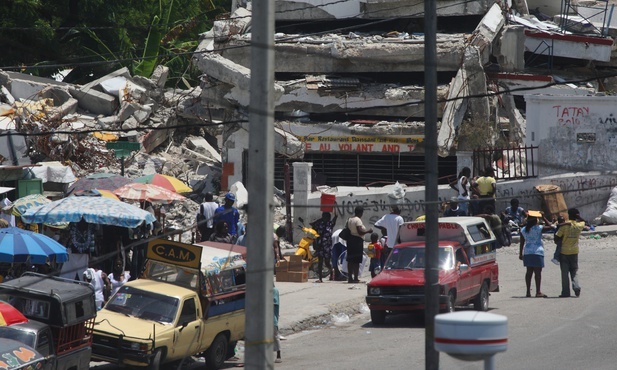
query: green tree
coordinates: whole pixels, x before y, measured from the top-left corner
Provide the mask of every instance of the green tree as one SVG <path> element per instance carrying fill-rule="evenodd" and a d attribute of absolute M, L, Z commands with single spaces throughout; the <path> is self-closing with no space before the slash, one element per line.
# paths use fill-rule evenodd
<path fill-rule="evenodd" d="M 2 0 L 0 4 L 0 37 L 5 52 L 0 54 L 0 68 L 15 70 L 20 66 L 26 66 L 22 71 L 41 76 L 50 76 L 62 69 L 73 69 L 64 81 L 75 83 L 84 83 L 126 65 L 134 74 L 149 76 L 156 65 L 162 64 L 170 66 L 170 83 L 174 83 L 180 78 L 195 82 L 196 73 L 190 75 L 190 53 L 197 45 L 200 33 L 207 31 L 212 26 L 212 20 L 219 14 L 227 12 L 230 7 L 230 0 Z"/>

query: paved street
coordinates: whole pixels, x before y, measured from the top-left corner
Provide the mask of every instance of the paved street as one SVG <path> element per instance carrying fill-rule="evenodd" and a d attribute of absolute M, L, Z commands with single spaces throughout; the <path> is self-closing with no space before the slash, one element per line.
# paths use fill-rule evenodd
<path fill-rule="evenodd" d="M 579 369 L 583 368 L 614 369 L 614 358 L 611 354 L 617 325 L 611 317 L 612 311 L 605 308 L 614 306 L 611 284 L 594 284 L 614 275 L 613 267 L 617 261 L 615 246 L 617 238 L 613 236 L 597 240 L 581 237 L 580 276 L 583 292 L 581 298 L 560 299 L 560 270 L 547 259 L 543 274 L 543 291 L 550 297 L 545 299 L 525 298 L 524 268 L 518 257 L 518 244 L 500 250 L 498 257 L 500 265 L 500 292 L 492 293 L 490 299 L 490 312 L 508 316 L 509 342 L 508 352 L 496 356 L 496 369 Z M 281 290 L 281 323 L 288 331 L 294 328 L 293 322 L 306 330 L 287 336 L 287 340 L 282 342 L 284 362 L 275 366 L 281 369 L 319 367 L 334 368 L 332 361 L 336 358 L 338 368 L 371 369 L 424 368 L 424 320 L 405 315 L 390 316 L 385 327 L 373 327 L 367 310 L 362 308 L 364 290 L 348 289 L 345 283 L 328 282 L 323 284 L 299 284 L 292 286 L 277 284 Z M 442 369 L 483 369 L 483 362 L 464 362 L 442 354 L 440 360 Z M 335 299 L 336 303 L 327 316 L 321 316 L 321 320 L 306 320 L 313 310 L 317 313 L 324 309 L 326 299 Z M 554 243 L 547 241 L 548 256 L 554 251 Z M 358 315 L 347 315 L 355 310 Z M 317 297 L 321 293 L 321 302 Z"/>
<path fill-rule="evenodd" d="M 559 299 L 560 285 L 559 268 L 546 259 L 546 266 L 543 273 L 543 292 L 550 297 L 545 299 L 525 298 L 524 268 L 518 257 L 518 242 L 497 252 L 500 269 L 500 292 L 492 293 L 490 299 L 490 312 L 508 316 L 509 342 L 508 352 L 496 356 L 497 369 L 536 369 L 539 362 L 546 369 L 578 369 L 582 368 L 613 369 L 612 355 L 591 356 L 587 353 L 612 353 L 613 333 L 617 331 L 617 322 L 611 319 L 612 311 L 605 308 L 614 306 L 612 284 L 593 284 L 615 275 L 613 267 L 617 261 L 616 235 L 593 240 L 588 232 L 581 239 L 580 276 L 583 293 L 580 299 Z M 312 280 L 307 283 L 276 283 L 281 295 L 280 330 L 288 339 L 282 342 L 284 362 L 275 366 L 281 369 L 318 367 L 331 368 L 332 357 L 341 360 L 340 368 L 368 369 L 381 368 L 424 368 L 424 323 L 422 319 L 404 315 L 390 316 L 385 327 L 373 327 L 364 300 L 366 285 L 324 281 L 321 285 Z M 441 354 L 441 369 L 482 369 L 482 363 L 466 363 Z M 241 367 L 244 360 L 244 344 L 239 342 L 238 350 L 239 360 L 227 362 L 227 367 Z M 617 228 L 612 226 L 597 227 L 597 234 L 614 234 Z M 116 369 L 114 365 L 93 362 L 92 366 L 104 370 Z M 196 368 L 203 365 L 200 360 L 187 361 L 185 368 Z M 554 244 L 549 239 L 546 243 L 548 257 L 554 250 Z M 374 350 L 375 343 L 379 343 L 379 352 Z"/>

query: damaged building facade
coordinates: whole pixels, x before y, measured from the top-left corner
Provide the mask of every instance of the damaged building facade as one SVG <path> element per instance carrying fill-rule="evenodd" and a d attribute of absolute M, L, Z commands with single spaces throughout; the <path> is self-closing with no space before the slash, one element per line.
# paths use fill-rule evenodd
<path fill-rule="evenodd" d="M 614 83 L 614 78 L 602 68 L 611 68 L 614 58 L 613 26 L 609 24 L 610 11 L 586 14 L 596 3 L 579 1 L 577 7 L 565 0 L 558 9 L 567 9 L 567 14 L 545 14 L 550 8 L 533 8 L 524 0 L 463 2 L 437 1 L 438 29 L 437 42 L 439 149 L 440 198 L 447 199 L 454 194 L 445 184 L 464 166 L 471 166 L 476 175 L 481 170 L 474 151 L 479 148 L 527 148 L 521 151 L 503 150 L 500 158 L 490 155 L 487 164 L 497 168 L 501 187 L 499 209 L 507 206 L 509 198 L 520 196 L 525 208 L 540 208 L 540 198 L 530 192 L 536 184 L 563 185 L 564 190 L 576 190 L 562 180 L 565 175 L 580 184 L 589 182 L 579 169 L 602 171 L 593 175 L 593 182 L 609 185 L 616 181 L 609 162 L 597 167 L 580 166 L 579 150 L 589 152 L 590 128 L 580 131 L 546 119 L 545 113 L 561 95 L 577 97 L 577 102 L 593 101 Z M 277 140 L 277 176 L 280 180 L 283 160 L 311 162 L 312 186 L 376 186 L 397 181 L 409 185 L 422 184 L 424 179 L 424 86 L 423 4 L 413 5 L 397 1 L 328 3 L 313 1 L 276 1 L 275 67 L 275 101 Z M 196 64 L 204 74 L 200 94 L 203 106 L 218 108 L 238 121 L 248 121 L 251 3 L 236 2 L 230 19 L 217 21 L 212 30 L 204 35 L 195 57 Z M 224 184 L 246 180 L 246 151 L 248 147 L 248 124 L 244 123 L 226 131 L 222 151 Z M 594 217 L 603 211 L 609 192 L 600 191 L 582 208 Z M 374 193 L 362 198 L 363 204 L 388 203 L 386 195 Z M 551 133 L 569 141 L 567 145 L 549 145 L 548 127 L 554 123 Z M 423 200 L 423 192 L 408 191 L 407 201 L 412 204 Z M 307 204 L 319 204 L 319 195 L 308 191 Z M 610 145 L 593 149 L 609 151 L 603 157 L 612 157 L 616 150 Z M 575 205 L 580 195 L 565 193 L 566 200 Z M 608 98 L 600 104 L 605 111 L 614 109 Z M 411 218 L 424 213 L 416 207 L 407 216 Z M 374 214 L 383 213 L 384 208 L 376 207 Z M 583 184 L 577 190 L 588 191 Z"/>

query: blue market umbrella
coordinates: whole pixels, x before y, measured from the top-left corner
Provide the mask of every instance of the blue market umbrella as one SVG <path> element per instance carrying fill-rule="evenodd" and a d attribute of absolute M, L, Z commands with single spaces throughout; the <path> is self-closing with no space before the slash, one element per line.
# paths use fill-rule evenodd
<path fill-rule="evenodd" d="M 93 224 L 112 225 L 121 227 L 132 228 L 138 227 L 144 221 L 148 224 L 155 221 L 155 217 L 149 212 L 141 209 L 133 205 L 116 200 L 104 197 L 71 196 L 37 207 L 29 208 L 22 216 L 22 220 L 26 223 L 44 223 L 77 222 L 83 221 Z"/>
<path fill-rule="evenodd" d="M 45 235 L 25 230 L 16 227 L 0 228 L 0 262 L 15 263 L 27 263 L 42 264 L 46 263 L 48 259 L 61 263 L 68 261 L 68 254 L 65 247 L 53 239 Z"/>

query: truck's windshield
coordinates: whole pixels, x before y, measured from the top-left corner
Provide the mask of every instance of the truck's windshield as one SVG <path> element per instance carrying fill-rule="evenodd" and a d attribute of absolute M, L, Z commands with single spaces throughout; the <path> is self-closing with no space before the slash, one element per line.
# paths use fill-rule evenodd
<path fill-rule="evenodd" d="M 35 333 L 17 329 L 5 326 L 0 326 L 0 338 L 12 339 L 25 344 L 31 347 L 34 347 L 36 338 Z"/>
<path fill-rule="evenodd" d="M 385 264 L 385 270 L 404 269 L 425 269 L 425 249 L 420 247 L 402 247 L 402 248 L 394 248 Z M 453 268 L 454 264 L 453 247 L 441 247 L 439 250 L 439 268 L 445 270 Z"/>
<path fill-rule="evenodd" d="M 128 316 L 134 316 L 146 320 L 154 321 L 162 323 L 173 323 L 176 315 L 179 304 L 179 300 L 176 298 L 154 293 L 133 288 L 134 287 L 123 286 L 109 301 L 104 309 L 124 314 Z"/>

